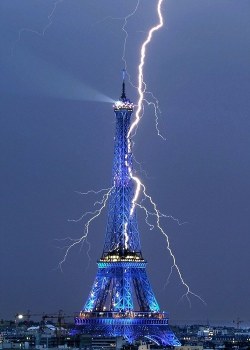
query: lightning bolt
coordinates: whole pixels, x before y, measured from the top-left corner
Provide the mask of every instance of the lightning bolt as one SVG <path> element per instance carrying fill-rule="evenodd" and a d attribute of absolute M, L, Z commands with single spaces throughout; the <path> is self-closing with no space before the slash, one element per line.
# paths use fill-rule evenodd
<path fill-rule="evenodd" d="M 155 226 L 154 225 L 149 223 L 148 220 L 150 216 L 155 217 L 157 217 L 157 214 L 153 211 L 154 212 L 149 211 L 147 207 L 143 205 L 142 206 L 143 201 L 147 198 L 144 197 L 140 203 L 136 203 L 136 207 L 137 206 L 145 212 L 146 220 L 145 220 L 148 225 L 150 229 L 151 230 L 155 228 Z M 181 226 L 188 223 L 189 222 L 182 222 L 177 218 L 169 214 L 165 214 L 161 212 L 158 210 L 159 217 L 161 218 L 165 218 L 170 219 L 176 222 L 177 222 L 178 225 Z"/>
<path fill-rule="evenodd" d="M 77 219 L 71 219 L 67 221 L 69 221 L 78 222 L 88 215 L 92 215 L 91 216 L 85 224 L 84 226 L 84 230 L 83 234 L 80 238 L 76 239 L 69 237 L 61 239 L 55 239 L 58 241 L 69 241 L 69 244 L 61 248 L 65 250 L 64 256 L 58 265 L 58 267 L 62 272 L 62 267 L 64 263 L 65 263 L 69 253 L 75 246 L 80 244 L 87 243 L 88 245 L 88 249 L 87 253 L 90 263 L 90 254 L 89 256 L 90 248 L 90 244 L 87 239 L 88 237 L 90 224 L 97 218 L 100 216 L 106 206 L 108 200 L 114 187 L 112 187 L 107 190 L 107 192 L 106 189 L 102 189 L 97 191 L 92 190 L 85 192 L 79 192 L 85 195 L 89 194 L 90 193 L 98 194 L 102 192 L 106 191 L 102 196 L 102 200 L 100 201 L 95 202 L 94 205 L 98 203 L 100 206 L 97 210 L 93 211 L 89 211 L 84 213 Z"/>
<path fill-rule="evenodd" d="M 147 194 L 146 187 L 137 176 L 134 176 L 131 168 L 126 162 L 129 174 L 135 185 L 135 192 L 132 200 L 130 212 L 130 216 L 132 216 L 137 205 L 144 210 L 146 214 L 146 221 L 148 224 L 148 218 L 151 213 L 156 217 L 156 225 L 158 229 L 166 239 L 167 249 L 172 259 L 172 264 L 167 281 L 168 283 L 174 269 L 176 270 L 180 280 L 186 291 L 180 299 L 186 298 L 191 307 L 191 303 L 190 296 L 193 296 L 197 298 L 206 305 L 204 300 L 197 294 L 192 291 L 184 278 L 178 265 L 174 254 L 171 248 L 169 238 L 167 234 L 161 226 L 160 219 L 163 216 L 157 207 L 151 196 Z M 132 144 L 131 139 L 135 134 L 143 114 L 144 108 L 143 102 L 145 102 L 149 105 L 153 104 L 154 106 L 156 118 L 156 128 L 158 132 L 158 135 L 162 137 L 159 131 L 158 124 L 158 116 L 157 111 L 159 108 L 159 101 L 151 94 L 156 101 L 156 104 L 147 100 L 144 95 L 147 94 L 147 86 L 144 77 L 144 69 L 148 45 L 151 43 L 154 33 L 160 30 L 164 24 L 162 13 L 162 8 L 163 0 L 158 0 L 157 5 L 158 22 L 156 25 L 149 29 L 145 40 L 142 44 L 140 51 L 140 59 L 138 67 L 138 82 L 137 91 L 139 96 L 135 118 L 128 132 L 127 138 L 128 146 L 128 152 L 132 154 Z M 148 199 L 153 209 L 153 213 L 149 212 L 146 207 L 137 202 L 142 191 L 144 197 Z M 154 227 L 149 224 L 151 229 Z"/>
<path fill-rule="evenodd" d="M 128 33 L 126 29 L 129 18 L 130 18 L 135 15 L 135 14 L 137 11 L 140 4 L 140 0 L 138 0 L 136 6 L 132 12 L 125 17 L 123 18 L 124 22 L 122 28 L 122 30 L 125 34 L 124 42 L 123 47 L 122 62 L 123 60 L 125 70 L 127 71 L 127 67 L 126 56 L 126 50 L 128 35 Z M 128 73 L 129 79 L 130 83 L 131 81 L 131 79 Z"/>
<path fill-rule="evenodd" d="M 158 26 L 152 28 L 152 30 L 148 32 L 147 40 L 142 44 L 140 55 L 141 58 L 139 68 L 138 83 L 138 87 L 133 83 L 130 75 L 127 69 L 126 52 L 127 40 L 129 35 L 126 28 L 128 23 L 129 18 L 135 15 L 137 11 L 140 4 L 140 0 L 138 0 L 136 5 L 133 11 L 123 18 L 124 24 L 123 22 L 122 30 L 125 34 L 123 49 L 122 59 L 126 73 L 128 77 L 129 82 L 132 87 L 136 88 L 139 94 L 138 108 L 137 113 L 137 118 L 141 118 L 143 114 L 144 107 L 142 101 L 146 102 L 148 106 L 153 106 L 155 119 L 155 126 L 158 136 L 165 140 L 167 139 L 161 134 L 159 127 L 159 115 L 161 112 L 159 104 L 159 100 L 155 97 L 153 93 L 147 90 L 147 86 L 143 78 L 143 69 L 145 61 L 146 53 L 146 47 L 150 42 L 152 38 L 153 33 L 159 29 L 163 26 L 163 18 L 161 12 L 161 4 L 158 3 L 158 15 L 160 19 L 160 22 Z M 148 95 L 152 100 L 147 99 L 144 95 Z M 135 124 L 136 128 L 137 128 L 138 123 Z M 132 132 L 134 128 L 131 125 Z"/>
<path fill-rule="evenodd" d="M 138 170 L 142 175 L 143 173 L 145 177 L 148 178 L 149 178 L 149 177 L 145 169 L 143 168 L 142 163 L 139 162 L 134 155 L 133 153 L 133 159 L 134 163 L 138 165 L 139 166 L 139 170 Z"/>
<path fill-rule="evenodd" d="M 62 247 L 62 249 L 66 249 L 63 259 L 59 262 L 59 266 L 62 271 L 62 266 L 65 262 L 71 249 L 75 247 L 75 246 L 79 244 L 83 244 L 86 240 L 88 235 L 90 223 L 99 216 L 105 207 L 109 196 L 111 194 L 113 187 L 108 189 L 102 189 L 97 191 L 93 190 L 90 190 L 86 192 L 75 191 L 79 194 L 85 195 L 94 194 L 98 194 L 105 191 L 107 192 L 103 196 L 101 201 L 96 201 L 93 206 L 100 205 L 102 207 L 96 210 L 84 212 L 79 218 L 75 219 L 70 219 L 67 221 L 74 222 L 79 222 L 83 220 L 87 216 L 91 215 L 91 218 L 86 222 L 83 236 L 78 239 L 72 239 L 71 237 L 67 237 L 67 239 L 70 244 L 67 246 Z M 137 0 L 136 6 L 131 13 L 124 17 L 117 18 L 107 17 L 101 21 L 109 19 L 116 20 L 123 20 L 122 30 L 125 34 L 124 42 L 123 47 L 122 60 L 126 69 L 127 65 L 125 58 L 128 35 L 126 28 L 128 21 L 137 11 L 140 4 L 140 0 Z M 48 17 L 49 23 L 44 29 L 42 33 L 35 33 L 40 35 L 44 35 L 46 31 L 52 23 L 51 18 L 53 15 L 59 2 L 64 0 L 56 1 L 55 5 L 52 11 Z M 125 223 L 124 228 L 125 242 L 126 248 L 128 245 L 129 237 L 127 231 L 127 227 L 128 223 Z M 26 30 L 24 29 L 19 32 L 19 39 L 21 36 L 21 32 Z M 132 176 L 132 172 L 130 168 L 131 174 Z M 65 239 L 61 240 L 65 242 Z M 132 211 L 135 209 L 133 207 Z M 147 103 L 150 104 L 150 102 Z"/>
<path fill-rule="evenodd" d="M 89 190 L 86 192 L 75 191 L 75 193 L 77 193 L 81 195 L 84 195 L 95 194 L 95 195 L 100 193 L 106 191 L 110 190 L 110 188 L 104 188 L 96 191 L 91 189 L 92 190 Z"/>
<path fill-rule="evenodd" d="M 130 83 L 137 89 L 138 95 L 138 100 L 135 118 L 128 132 L 127 138 L 128 144 L 128 153 L 132 155 L 132 139 L 135 135 L 139 124 L 144 112 L 144 102 L 149 106 L 153 106 L 155 118 L 155 124 L 157 133 L 161 138 L 165 139 L 161 134 L 159 128 L 158 117 L 160 112 L 159 102 L 152 92 L 147 91 L 147 85 L 144 78 L 144 70 L 147 51 L 148 47 L 152 40 L 154 33 L 160 30 L 164 24 L 162 13 L 162 8 L 163 0 L 158 0 L 157 5 L 158 23 L 149 30 L 145 40 L 142 44 L 140 51 L 140 58 L 138 68 L 138 83 L 136 87 L 132 82 L 128 73 Z M 166 284 L 168 283 L 174 270 L 176 270 L 180 280 L 186 291 L 180 299 L 186 298 L 191 307 L 190 296 L 194 296 L 206 305 L 204 300 L 197 294 L 192 291 L 184 278 L 178 265 L 174 254 L 171 248 L 169 238 L 161 225 L 160 218 L 165 217 L 172 218 L 180 224 L 179 220 L 170 215 L 162 214 L 158 209 L 156 204 L 146 190 L 145 186 L 139 178 L 133 174 L 132 169 L 127 161 L 126 164 L 128 169 L 129 175 L 135 184 L 135 189 L 134 196 L 131 202 L 130 217 L 134 214 L 136 206 L 144 210 L 146 217 L 146 222 L 151 230 L 155 227 L 148 222 L 149 216 L 154 216 L 156 219 L 156 226 L 166 240 L 167 249 L 172 259 L 172 264 Z M 98 194 L 105 191 L 101 201 L 97 201 L 94 205 L 100 205 L 99 209 L 85 213 L 79 218 L 70 221 L 78 222 L 88 215 L 91 215 L 90 219 L 85 223 L 83 235 L 78 239 L 66 238 L 70 241 L 70 245 L 66 247 L 66 250 L 63 258 L 59 264 L 60 270 L 69 253 L 76 245 L 81 244 L 87 240 L 89 231 L 89 227 L 93 220 L 100 216 L 107 203 L 113 188 L 108 189 L 104 189 L 97 191 L 91 190 L 80 194 L 87 195 L 91 193 Z M 134 9 L 130 14 L 123 18 L 124 22 L 122 28 L 125 35 L 122 58 L 125 68 L 127 67 L 126 58 L 125 60 L 128 35 L 126 28 L 128 21 L 137 11 L 141 0 L 138 0 Z M 153 211 L 149 211 L 145 206 L 137 202 L 141 194 L 149 201 Z M 59 2 L 64 0 L 55 1 L 54 9 L 48 17 L 49 22 L 42 34 L 43 35 L 52 23 L 51 19 Z M 129 238 L 127 231 L 127 222 L 124 226 L 125 243 L 127 247 Z"/>
<path fill-rule="evenodd" d="M 39 31 L 29 28 L 22 28 L 19 30 L 17 39 L 15 40 L 11 49 L 11 54 L 13 57 L 14 51 L 14 50 L 17 45 L 21 40 L 23 33 L 31 33 L 37 35 L 41 37 L 44 37 L 46 32 L 50 28 L 53 23 L 53 17 L 57 9 L 58 5 L 64 1 L 65 0 L 58 0 L 54 1 L 52 9 L 48 15 L 47 17 L 48 23 L 43 27 L 41 31 Z"/>
<path fill-rule="evenodd" d="M 160 218 L 162 215 L 158 209 L 156 204 L 153 200 L 151 196 L 147 194 L 145 185 L 141 183 L 141 184 L 143 191 L 144 196 L 148 199 L 153 208 L 153 213 L 155 214 L 156 218 L 156 223 L 157 227 L 165 238 L 166 238 L 167 248 L 171 257 L 173 262 L 170 271 L 169 275 L 167 279 L 166 285 L 168 284 L 171 276 L 174 269 L 176 270 L 181 282 L 186 289 L 186 291 L 181 298 L 182 300 L 185 296 L 191 308 L 191 301 L 189 297 L 191 295 L 197 298 L 205 304 L 207 303 L 197 294 L 191 291 L 190 287 L 189 286 L 185 281 L 182 274 L 180 269 L 176 261 L 175 255 L 174 254 L 171 248 L 168 235 L 167 234 L 162 227 L 160 223 Z"/>
<path fill-rule="evenodd" d="M 141 114 L 143 107 L 143 101 L 146 101 L 145 96 L 145 94 L 147 86 L 144 80 L 144 68 L 145 64 L 146 52 L 147 47 L 151 41 L 153 36 L 154 32 L 158 31 L 163 25 L 164 23 L 162 13 L 161 11 L 163 0 L 159 0 L 157 6 L 157 14 L 158 12 L 159 23 L 155 26 L 150 29 L 146 38 L 141 47 L 140 54 L 140 62 L 138 68 L 138 85 L 137 90 L 139 97 L 137 105 L 137 109 L 134 122 L 131 125 L 130 129 L 128 133 L 128 140 L 130 140 L 130 138 L 130 137 L 139 124 L 141 118 Z M 130 144 L 132 143 L 129 141 L 129 145 Z"/>

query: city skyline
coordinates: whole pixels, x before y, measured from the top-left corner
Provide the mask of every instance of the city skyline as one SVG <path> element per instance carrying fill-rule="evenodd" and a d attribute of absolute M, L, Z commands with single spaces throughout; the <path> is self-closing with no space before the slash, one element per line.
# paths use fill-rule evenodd
<path fill-rule="evenodd" d="M 133 1 L 114 3 L 108 0 L 105 6 L 95 2 L 76 2 L 71 6 L 66 0 L 57 6 L 51 25 L 43 37 L 28 31 L 22 31 L 18 41 L 19 31 L 23 28 L 41 31 L 53 6 L 53 0 L 35 7 L 29 1 L 26 5 L 4 1 L 0 4 L 2 17 L 1 62 L 2 130 L 1 179 L 2 187 L 1 210 L 2 214 L 0 259 L 1 265 L 0 304 L 0 318 L 6 318 L 29 309 L 33 312 L 64 310 L 68 313 L 80 310 L 89 290 L 103 243 L 106 221 L 105 213 L 91 228 L 89 237 L 91 262 L 87 255 L 88 246 L 72 251 L 63 267 L 63 274 L 57 267 L 63 253 L 56 238 L 80 237 L 83 225 L 66 221 L 92 209 L 96 196 L 84 197 L 74 192 L 109 187 L 112 162 L 114 123 L 112 100 L 119 98 L 124 37 L 122 29 L 123 21 L 115 18 L 127 16 L 136 7 Z M 159 121 L 162 134 L 168 138 L 165 142 L 156 135 L 153 108 L 147 108 L 135 139 L 134 153 L 147 173 L 140 173 L 149 191 L 157 201 L 162 212 L 178 218 L 182 225 L 168 219 L 164 223 L 179 265 L 192 290 L 206 300 L 207 306 L 192 297 L 192 308 L 184 301 L 179 302 L 184 292 L 175 273 L 165 287 L 171 265 L 171 261 L 161 234 L 155 230 L 150 231 L 145 223 L 142 213 L 138 213 L 144 255 L 149 264 L 148 272 L 162 309 L 170 312 L 170 319 L 241 319 L 247 321 L 249 306 L 248 259 L 249 169 L 248 141 L 249 121 L 249 57 L 250 45 L 247 40 L 250 27 L 248 23 L 249 5 L 246 0 L 237 5 L 236 1 L 199 1 L 164 1 L 164 19 L 166 24 L 156 36 L 149 48 L 145 73 L 149 88 L 159 99 L 162 113 Z M 129 19 L 126 57 L 131 80 L 136 83 L 139 49 L 148 27 L 157 20 L 154 1 L 140 4 L 135 16 Z M 128 95 L 135 104 L 137 100 L 136 90 L 128 86 Z"/>

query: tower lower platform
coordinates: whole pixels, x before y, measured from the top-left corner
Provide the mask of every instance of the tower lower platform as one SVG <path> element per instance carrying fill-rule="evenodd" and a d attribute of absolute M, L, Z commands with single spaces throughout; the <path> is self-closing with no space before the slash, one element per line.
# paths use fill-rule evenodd
<path fill-rule="evenodd" d="M 163 312 L 137 312 L 133 311 L 129 312 L 110 312 L 105 311 L 101 312 L 82 312 L 79 317 L 75 318 L 75 325 L 79 327 L 84 334 L 90 334 L 95 337 L 101 336 L 102 337 L 116 337 L 121 336 L 130 343 L 133 343 L 134 341 L 147 338 L 159 345 L 177 346 L 181 345 L 179 341 L 169 327 L 167 314 Z"/>

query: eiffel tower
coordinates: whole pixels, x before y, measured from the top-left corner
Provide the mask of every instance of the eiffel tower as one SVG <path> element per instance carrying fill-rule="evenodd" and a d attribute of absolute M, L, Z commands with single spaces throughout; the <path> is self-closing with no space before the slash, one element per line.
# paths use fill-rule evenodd
<path fill-rule="evenodd" d="M 102 255 L 97 264 L 98 266 L 97 274 L 88 298 L 79 316 L 75 318 L 75 324 L 80 328 L 82 333 L 94 336 L 111 337 L 123 336 L 130 344 L 137 340 L 147 338 L 159 345 L 166 345 L 177 346 L 181 344 L 169 327 L 167 314 L 161 311 L 146 273 L 146 262 L 142 256 L 140 240 L 136 215 L 136 210 L 131 210 L 135 191 L 132 166 L 132 155 L 129 145 L 128 134 L 132 115 L 134 107 L 130 100 L 126 97 L 124 75 L 123 73 L 122 93 L 120 99 L 113 105 L 116 118 L 116 126 L 112 180 L 112 188 L 110 192 L 108 216 L 104 247 Z"/>

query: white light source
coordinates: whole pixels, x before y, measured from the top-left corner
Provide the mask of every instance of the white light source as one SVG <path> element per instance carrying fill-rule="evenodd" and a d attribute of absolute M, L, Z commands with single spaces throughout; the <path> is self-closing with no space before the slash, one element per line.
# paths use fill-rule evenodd
<path fill-rule="evenodd" d="M 120 106 L 124 103 L 121 101 L 116 101 L 115 104 L 118 108 Z"/>

